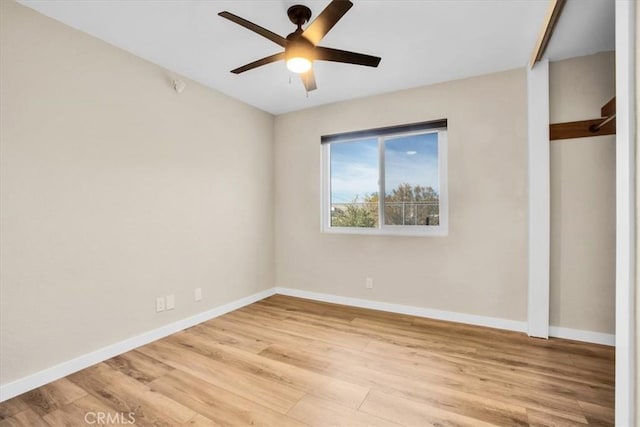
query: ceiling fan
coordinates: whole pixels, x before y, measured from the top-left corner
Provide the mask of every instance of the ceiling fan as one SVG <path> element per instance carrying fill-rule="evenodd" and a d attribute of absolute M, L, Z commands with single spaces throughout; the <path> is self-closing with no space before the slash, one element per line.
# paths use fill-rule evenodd
<path fill-rule="evenodd" d="M 298 28 L 285 38 L 258 25 L 226 11 L 220 12 L 218 15 L 242 26 L 268 39 L 284 48 L 284 51 L 255 61 L 230 71 L 237 74 L 271 63 L 285 59 L 288 70 L 300 74 L 307 93 L 317 89 L 314 73 L 312 67 L 313 61 L 318 60 L 347 63 L 372 67 L 377 67 L 382 58 L 363 54 L 319 46 L 317 45 L 354 4 L 348 0 L 333 0 L 304 31 L 302 27 L 311 17 L 312 13 L 308 7 L 301 5 L 295 5 L 290 7 L 287 12 L 289 19 Z"/>

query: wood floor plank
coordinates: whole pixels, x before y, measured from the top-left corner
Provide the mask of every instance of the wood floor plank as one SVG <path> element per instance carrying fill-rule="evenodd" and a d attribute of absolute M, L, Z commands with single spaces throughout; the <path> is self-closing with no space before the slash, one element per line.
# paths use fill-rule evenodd
<path fill-rule="evenodd" d="M 172 396 L 176 400 L 200 414 L 215 424 L 228 426 L 239 425 L 299 427 L 300 423 L 285 415 L 222 388 L 216 386 L 206 381 L 186 373 L 174 372 L 151 383 L 151 388 L 157 392 Z"/>
<path fill-rule="evenodd" d="M 503 331 L 499 331 L 488 328 L 486 332 L 487 336 L 480 336 L 477 329 L 472 332 L 465 332 L 463 336 L 466 343 L 477 348 L 478 352 L 494 356 L 498 354 L 500 358 L 498 363 L 508 362 L 513 365 L 521 366 L 525 365 L 531 368 L 538 367 L 540 371 L 547 371 L 551 368 L 562 368 L 569 371 L 573 374 L 582 372 L 591 377 L 598 372 L 583 372 L 587 370 L 586 366 L 576 369 L 575 362 L 566 351 L 557 351 L 551 346 L 547 347 L 529 346 L 525 359 L 523 360 L 521 338 L 515 339 Z M 397 329 L 402 329 L 401 336 L 412 336 L 420 339 L 425 335 L 435 337 L 442 345 L 448 345 L 459 342 L 461 337 L 454 334 L 442 325 L 434 326 L 432 321 L 428 322 L 429 328 L 415 328 L 421 323 L 414 323 L 412 327 L 394 328 L 376 321 L 366 320 L 356 318 L 352 323 L 368 329 L 387 330 L 392 332 Z M 460 327 L 464 330 L 468 329 L 467 325 Z M 452 329 L 457 331 L 458 327 Z"/>
<path fill-rule="evenodd" d="M 29 408 L 13 415 L 0 421 L 0 427 L 49 427 L 49 425 L 33 410 Z"/>
<path fill-rule="evenodd" d="M 170 341 L 184 346 L 202 355 L 230 366 L 236 367 L 248 373 L 252 373 L 265 378 L 300 390 L 324 399 L 333 400 L 347 406 L 355 408 L 359 407 L 368 392 L 369 388 L 364 387 L 319 374 L 288 364 L 262 357 L 227 346 L 206 340 L 206 336 L 193 336 L 189 331 L 170 337 Z"/>
<path fill-rule="evenodd" d="M 361 349 L 365 347 L 369 341 L 369 338 L 360 334 L 344 331 L 336 330 L 331 328 L 289 320 L 281 319 L 275 320 L 258 312 L 249 313 L 239 311 L 230 313 L 230 318 L 240 317 L 247 320 L 271 323 L 272 329 L 281 330 L 285 329 L 288 333 L 298 335 L 316 340 L 327 342 L 336 342 L 346 347 L 357 349 Z"/>
<path fill-rule="evenodd" d="M 293 322 L 303 327 L 310 325 L 330 331 L 338 331 L 349 334 L 361 336 L 364 341 L 369 341 L 373 339 L 406 345 L 418 345 L 435 349 L 439 351 L 459 353 L 475 353 L 476 349 L 475 346 L 463 345 L 458 341 L 438 339 L 434 339 L 433 335 L 423 332 L 402 330 L 392 328 L 374 327 L 370 326 L 365 328 L 353 325 L 356 320 L 347 323 L 339 321 L 324 320 L 320 317 L 303 313 L 296 313 L 285 318 L 277 316 L 268 309 L 258 308 L 252 312 L 252 315 L 270 317 L 280 321 L 285 320 L 288 322 Z"/>
<path fill-rule="evenodd" d="M 535 409 L 528 409 L 528 419 L 530 427 L 584 427 L 589 424 L 586 418 L 582 421 L 572 420 L 552 414 L 548 412 L 539 411 Z"/>
<path fill-rule="evenodd" d="M 286 413 L 305 393 L 299 390 L 239 369 L 214 360 L 167 341 L 157 341 L 138 350 L 144 353 L 193 376 L 202 378 L 212 384 L 282 413 Z"/>
<path fill-rule="evenodd" d="M 204 323 L 195 327 L 188 329 L 189 332 L 197 335 L 204 336 L 208 339 L 224 345 L 232 346 L 252 353 L 258 353 L 273 343 L 260 338 L 248 337 L 238 333 L 237 331 L 230 333 L 223 327 L 210 323 Z"/>
<path fill-rule="evenodd" d="M 429 406 L 413 401 L 382 393 L 374 390 L 367 397 L 360 410 L 387 420 L 394 420 L 402 425 L 409 426 L 416 426 L 431 425 L 444 426 L 448 425 L 452 426 L 483 427 L 495 425 L 480 420 L 471 418 L 452 412 Z"/>
<path fill-rule="evenodd" d="M 591 387 L 595 386 L 609 388 L 613 388 L 610 384 L 614 380 L 613 375 L 598 379 L 593 377 L 593 373 L 576 368 L 572 363 L 559 363 L 554 365 L 550 362 L 540 366 L 539 362 L 532 357 L 517 355 L 518 363 L 514 363 L 512 358 L 510 362 L 505 363 L 498 358 L 505 357 L 501 347 L 497 344 L 491 352 L 491 357 L 482 357 L 486 349 L 478 350 L 481 354 L 466 355 L 459 353 L 450 355 L 445 352 L 432 350 L 423 346 L 415 346 L 372 340 L 365 350 L 370 352 L 381 353 L 392 352 L 425 359 L 436 357 L 441 359 L 446 357 L 450 360 L 456 360 L 450 356 L 455 356 L 462 359 L 461 362 L 469 365 L 488 368 L 492 366 L 503 372 L 517 372 L 523 375 L 529 374 L 529 377 L 542 379 L 546 376 L 550 378 L 558 378 L 575 383 L 580 382 Z M 549 358 L 553 358 L 555 351 L 549 351 Z"/>
<path fill-rule="evenodd" d="M 322 427 L 327 426 L 345 427 L 360 426 L 383 427 L 402 426 L 400 424 L 371 415 L 364 412 L 352 409 L 314 396 L 306 395 L 288 412 L 290 416 L 310 426 Z"/>
<path fill-rule="evenodd" d="M 527 349 L 529 354 L 542 356 L 548 358 L 553 355 L 559 357 L 562 362 L 567 363 L 567 359 L 575 357 L 587 357 L 598 358 L 613 361 L 615 357 L 615 351 L 613 347 L 591 344 L 586 346 L 582 343 L 574 341 L 557 339 L 539 340 L 531 340 L 527 335 L 515 332 L 504 331 L 490 328 L 479 328 L 469 325 L 456 324 L 423 318 L 414 318 L 413 326 L 421 326 L 437 336 L 447 335 L 459 339 L 463 339 L 468 342 L 477 344 L 479 348 L 499 349 L 510 353 L 519 354 L 519 348 L 524 345 Z"/>
<path fill-rule="evenodd" d="M 429 406 L 492 424 L 504 426 L 528 426 L 526 407 L 494 400 L 491 396 L 482 396 L 441 387 L 435 387 L 428 384 L 421 388 L 407 388 L 401 391 L 395 388 L 378 386 L 372 389 L 385 395 L 396 396 L 406 400 L 418 402 Z"/>
<path fill-rule="evenodd" d="M 145 384 L 149 383 L 159 377 L 171 372 L 173 368 L 163 363 L 134 350 L 124 354 L 115 357 L 104 362 L 112 368 L 117 370 Z"/>
<path fill-rule="evenodd" d="M 479 359 L 506 367 L 523 368 L 542 373 L 551 373 L 558 376 L 572 378 L 587 383 L 599 383 L 609 386 L 614 386 L 614 379 L 598 375 L 594 372 L 590 372 L 560 361 L 554 365 L 554 358 L 550 356 L 548 360 L 532 359 L 528 358 L 526 354 L 516 355 L 508 355 L 492 350 L 479 349 L 476 356 Z"/>
<path fill-rule="evenodd" d="M 221 425 L 213 421 L 199 414 L 187 422 L 182 425 L 184 427 L 217 427 Z"/>
<path fill-rule="evenodd" d="M 8 418 L 29 408 L 19 395 L 18 396 L 0 403 L 0 421 L 4 419 Z"/>
<path fill-rule="evenodd" d="M 51 427 L 66 426 L 72 427 L 79 426 L 85 426 L 95 421 L 99 413 L 110 414 L 113 416 L 123 416 L 119 412 L 90 395 L 87 396 L 73 402 L 42 417 Z M 128 414 L 125 414 L 127 420 L 129 420 Z"/>
<path fill-rule="evenodd" d="M 73 405 L 69 405 L 66 407 L 58 409 L 49 413 L 43 417 L 44 421 L 51 427 L 57 427 L 61 426 L 68 427 L 83 427 L 94 421 L 93 414 L 88 413 L 81 410 L 77 407 Z"/>
<path fill-rule="evenodd" d="M 585 419 L 576 400 L 523 387 L 516 383 L 504 383 L 490 379 L 480 380 L 464 375 L 449 375 L 445 372 L 425 373 L 402 364 L 400 360 L 395 359 L 389 355 L 378 361 L 372 366 L 366 355 L 362 354 L 358 362 L 339 363 L 328 368 L 333 376 L 366 386 L 379 388 L 392 387 L 400 391 L 415 390 L 423 391 L 426 386 L 433 387 L 441 387 L 473 394 L 489 394 L 493 399 L 503 402 L 512 402 L 515 406 L 530 407 L 580 421 Z M 263 351 L 261 355 L 279 360 L 287 358 L 294 359 L 305 358 L 312 365 L 315 358 L 322 359 L 326 356 L 314 349 L 313 353 L 300 349 L 280 347 L 274 345 Z"/>
<path fill-rule="evenodd" d="M 494 349 L 499 348 L 501 352 L 519 354 L 521 346 L 514 336 L 504 335 L 506 331 L 497 331 L 490 328 L 486 328 L 486 336 L 479 335 L 477 330 L 468 331 L 464 328 L 466 325 L 460 327 L 461 329 L 460 334 L 453 333 L 452 330 L 458 331 L 458 324 L 453 327 L 445 324 L 435 325 L 431 323 L 426 326 L 420 323 L 413 322 L 409 325 L 400 325 L 402 326 L 391 325 L 386 322 L 369 319 L 364 319 L 359 317 L 353 320 L 351 324 L 356 327 L 367 330 L 375 330 L 395 336 L 410 337 L 422 340 L 429 340 L 440 343 L 444 345 L 454 345 L 458 344 L 462 341 L 469 347 L 481 349 Z M 549 352 L 547 349 L 540 349 L 534 346 L 530 348 L 530 353 L 532 357 L 540 355 L 544 357 L 548 356 Z M 492 341 L 488 340 L 489 337 L 493 337 Z M 568 361 L 568 356 L 563 356 Z"/>
<path fill-rule="evenodd" d="M 474 357 L 469 358 L 451 357 L 445 354 L 421 351 L 401 346 L 372 341 L 365 350 L 380 355 L 392 355 L 397 358 L 407 359 L 417 370 L 431 370 L 436 369 L 441 372 L 463 373 L 477 379 L 483 380 L 489 378 L 507 383 L 517 378 L 519 385 L 536 390 L 547 391 L 569 398 L 577 399 L 579 397 L 588 402 L 614 405 L 612 387 L 605 385 L 595 385 L 572 380 L 570 374 L 564 373 L 560 376 L 545 372 L 539 372 L 528 369 L 515 368 L 507 369 L 499 364 L 487 363 Z"/>
<path fill-rule="evenodd" d="M 43 416 L 88 394 L 85 390 L 77 386 L 65 378 L 63 378 L 43 386 L 37 389 L 22 395 L 22 400 L 34 411 L 39 415 Z"/>
<path fill-rule="evenodd" d="M 136 423 L 142 423 L 168 425 L 183 423 L 191 419 L 196 413 L 162 394 L 154 393 L 149 387 L 103 363 L 101 363 L 69 376 L 70 380 L 85 389 L 93 396 L 108 406 L 122 413 L 135 413 Z"/>
<path fill-rule="evenodd" d="M 285 343 L 297 347 L 305 347 L 320 343 L 310 338 L 290 333 L 285 330 L 279 330 L 274 328 L 270 328 L 268 323 L 261 323 L 259 325 L 250 321 L 224 316 L 224 317 L 215 319 L 215 324 L 228 328 L 230 334 L 235 337 L 237 334 L 252 337 L 262 337 L 266 340 L 271 341 L 271 344 L 279 343 L 281 344 Z M 334 343 L 331 345 L 338 345 Z"/>
<path fill-rule="evenodd" d="M 83 413 L 90 412 L 94 413 L 101 412 L 116 412 L 116 408 L 110 405 L 103 399 L 99 399 L 90 394 L 85 397 L 77 400 L 70 404 L 65 409 L 70 406 L 74 407 L 73 411 L 79 411 L 79 413 Z"/>
<path fill-rule="evenodd" d="M 122 417 L 132 412 L 137 426 L 223 426 L 252 425 L 301 427 L 305 425 L 318 426 L 403 425 L 409 427 L 426 425 L 571 426 L 614 426 L 615 348 L 557 339 L 531 339 L 524 334 L 276 295 L 111 359 L 0 404 L 0 427 L 28 425 L 73 426 L 85 425 L 86 414 L 101 413 Z"/>
<path fill-rule="evenodd" d="M 605 406 L 587 402 L 580 401 L 579 404 L 583 410 L 586 418 L 590 425 L 605 426 L 614 426 L 614 409 L 613 405 Z"/>
<path fill-rule="evenodd" d="M 268 305 L 276 304 L 284 311 L 297 313 L 314 313 L 319 314 L 327 318 L 335 318 L 350 321 L 359 316 L 364 316 L 368 318 L 387 320 L 395 322 L 411 323 L 415 317 L 411 316 L 370 309 L 348 306 L 325 302 L 311 300 L 307 299 L 276 294 L 258 302 L 259 304 Z"/>
<path fill-rule="evenodd" d="M 54 427 L 58 427 L 62 426 L 67 427 L 82 427 L 88 424 L 83 418 L 88 414 L 81 414 L 76 411 L 74 411 L 72 406 L 69 407 L 55 410 L 42 417 L 48 426 Z"/>

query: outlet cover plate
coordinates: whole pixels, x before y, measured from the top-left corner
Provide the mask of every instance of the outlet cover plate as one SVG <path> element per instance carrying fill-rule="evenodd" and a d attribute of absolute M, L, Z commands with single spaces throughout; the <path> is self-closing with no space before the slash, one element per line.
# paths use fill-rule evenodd
<path fill-rule="evenodd" d="M 163 297 L 157 297 L 156 302 L 156 312 L 161 312 L 165 310 L 165 298 Z"/>
<path fill-rule="evenodd" d="M 166 310 L 171 310 L 175 308 L 175 295 L 173 294 L 166 296 Z"/>

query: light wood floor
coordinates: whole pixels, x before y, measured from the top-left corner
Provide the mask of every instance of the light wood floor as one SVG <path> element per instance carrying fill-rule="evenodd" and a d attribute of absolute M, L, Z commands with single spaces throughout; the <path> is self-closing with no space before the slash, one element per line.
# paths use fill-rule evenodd
<path fill-rule="evenodd" d="M 334 305 L 283 296 L 274 296 L 117 357 L 0 404 L 0 426 L 85 425 L 85 414 L 110 413 L 125 416 L 132 412 L 137 426 L 221 425 L 310 426 L 387 426 L 580 425 L 613 425 L 614 385 L 614 349 L 557 339 L 545 340 L 531 339 L 522 334 Z"/>

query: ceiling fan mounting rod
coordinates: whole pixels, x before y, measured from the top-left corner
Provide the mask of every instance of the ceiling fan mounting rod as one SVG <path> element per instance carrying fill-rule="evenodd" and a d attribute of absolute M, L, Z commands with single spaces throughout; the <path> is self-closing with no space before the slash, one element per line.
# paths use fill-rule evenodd
<path fill-rule="evenodd" d="M 291 22 L 298 27 L 298 30 L 301 30 L 302 25 L 309 21 L 312 15 L 311 10 L 307 7 L 303 5 L 294 5 L 287 10 L 287 14 Z"/>

